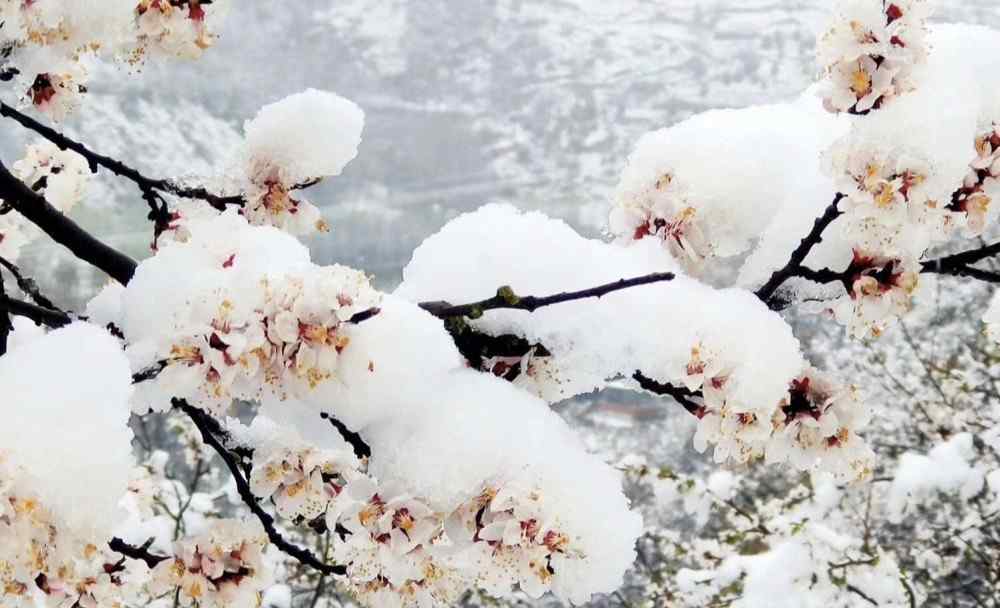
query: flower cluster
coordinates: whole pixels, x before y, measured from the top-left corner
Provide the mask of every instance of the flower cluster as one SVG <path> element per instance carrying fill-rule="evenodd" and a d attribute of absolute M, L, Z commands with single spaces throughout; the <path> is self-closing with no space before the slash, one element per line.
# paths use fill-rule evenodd
<path fill-rule="evenodd" d="M 699 344 L 694 347 L 683 383 L 700 407 L 693 412 L 699 420 L 694 440 L 696 450 L 703 451 L 713 444 L 715 461 L 743 464 L 763 457 L 769 463 L 788 463 L 801 470 L 823 469 L 845 479 L 865 478 L 871 474 L 873 453 L 856 432 L 868 423 L 868 411 L 858 398 L 854 387 L 840 385 L 830 377 L 810 367 L 790 383 L 787 396 L 776 404 L 740 404 L 731 399 L 733 367 L 715 352 Z"/>
<path fill-rule="evenodd" d="M 975 138 L 976 157 L 970 164 L 970 169 L 960 188 L 954 192 L 948 209 L 964 216 L 965 235 L 971 238 L 981 236 L 986 228 L 996 220 L 1000 205 L 992 204 L 1000 195 L 1000 127 L 994 124 L 988 131 Z"/>
<path fill-rule="evenodd" d="M 82 608 L 123 605 L 123 599 L 136 592 L 145 573 L 143 561 L 116 565 L 120 558 L 104 548 L 101 540 L 74 530 L 58 519 L 30 489 L 23 473 L 5 462 L 0 453 L 0 540 L 0 604 L 14 608 L 33 608 L 37 606 L 75 606 Z"/>
<path fill-rule="evenodd" d="M 88 74 L 85 62 L 92 57 L 117 57 L 134 64 L 152 52 L 175 56 L 196 57 L 213 42 L 214 37 L 207 23 L 223 10 L 220 2 L 203 2 L 199 0 L 83 0 L 79 2 L 64 2 L 60 0 L 33 0 L 23 2 L 7 1 L 0 7 L 3 26 L 0 41 L 9 52 L 5 55 L 7 70 L 13 69 L 25 103 L 57 120 L 62 120 L 78 106 L 81 95 L 85 93 Z"/>
<path fill-rule="evenodd" d="M 798 469 L 809 470 L 822 464 L 822 469 L 842 478 L 863 479 L 872 476 L 874 454 L 856 432 L 868 423 L 870 412 L 859 399 L 856 387 L 839 385 L 830 376 L 810 367 L 790 385 L 788 398 L 781 404 L 773 419 L 774 435 L 768 445 L 766 456 L 768 462 L 792 462 Z"/>
<path fill-rule="evenodd" d="M 165 367 L 144 389 L 153 392 L 153 407 L 162 407 L 173 396 L 188 398 L 195 405 L 217 412 L 225 410 L 234 398 L 257 399 L 266 392 L 284 398 L 289 394 L 299 394 L 329 380 L 336 372 L 339 354 L 351 342 L 343 330 L 355 315 L 375 308 L 381 299 L 364 273 L 338 265 L 326 267 L 313 267 L 299 275 L 262 276 L 249 292 L 215 292 L 207 295 L 204 316 L 180 327 L 160 345 L 153 359 Z M 227 270 L 241 264 L 237 254 L 233 253 L 219 263 Z"/>
<path fill-rule="evenodd" d="M 348 565 L 349 585 L 358 597 L 373 605 L 400 606 L 451 605 L 469 586 L 477 586 L 493 596 L 508 596 L 514 586 L 536 599 L 549 591 L 561 592 L 559 576 L 569 561 L 587 557 L 574 547 L 573 539 L 558 528 L 558 520 L 540 488 L 514 483 L 499 486 L 489 485 L 449 513 L 435 512 L 425 502 L 406 493 L 389 491 L 365 476 L 350 482 L 342 493 L 342 504 L 327 513 L 327 526 L 339 526 L 350 534 L 336 542 L 334 554 L 337 560 Z"/>
<path fill-rule="evenodd" d="M 356 155 L 364 123 L 364 112 L 351 101 L 332 93 L 310 89 L 263 107 L 254 119 L 245 124 L 246 147 L 244 154 L 247 203 L 243 213 L 252 225 L 274 225 L 293 234 L 301 235 L 330 230 L 316 207 L 295 192 L 324 178 L 338 175 Z"/>
<path fill-rule="evenodd" d="M 41 193 L 49 203 L 63 213 L 67 213 L 84 197 L 91 174 L 84 158 L 75 152 L 62 150 L 45 139 L 27 146 L 24 157 L 13 164 L 12 173 L 35 191 Z M 36 238 L 41 233 L 19 213 L 0 214 L 0 256 L 15 262 L 22 247 Z"/>
<path fill-rule="evenodd" d="M 711 241 L 707 238 L 696 206 L 692 204 L 689 190 L 670 173 L 665 173 L 640 190 L 631 192 L 626 196 L 620 197 L 610 216 L 609 225 L 611 232 L 621 239 L 638 240 L 648 237 L 660 239 L 673 255 L 689 268 L 697 269 L 705 259 L 714 255 L 714 248 Z"/>
<path fill-rule="evenodd" d="M 818 47 L 819 59 L 828 77 L 823 90 L 824 104 L 829 111 L 862 114 L 878 109 L 891 99 L 912 89 L 913 68 L 926 59 L 926 21 L 928 9 L 924 0 L 895 0 L 885 3 L 862 0 L 843 0 L 832 27 L 819 39 Z"/>
<path fill-rule="evenodd" d="M 892 321 L 910 310 L 912 295 L 919 282 L 920 266 L 914 260 L 887 257 L 855 249 L 852 261 L 844 274 L 848 293 L 832 303 L 832 310 L 836 319 L 846 326 L 853 337 L 880 336 Z"/>
<path fill-rule="evenodd" d="M 297 448 L 285 447 L 267 451 L 258 449 L 254 451 L 253 466 L 250 481 L 251 491 L 258 497 L 272 500 L 279 515 L 289 519 L 302 518 L 312 520 L 325 514 L 331 508 L 331 503 L 336 501 L 348 482 L 359 474 L 360 463 L 353 453 L 346 450 L 320 450 L 311 446 Z"/>
<path fill-rule="evenodd" d="M 196 59 L 213 44 L 215 37 L 206 20 L 206 7 L 211 7 L 212 2 L 203 4 L 200 0 L 140 0 L 135 9 L 136 14 L 137 44 L 133 56 L 134 60 L 151 51 L 157 51 L 163 54 L 190 59 Z"/>
<path fill-rule="evenodd" d="M 162 561 L 152 570 L 149 589 L 155 595 L 178 590 L 178 597 L 182 606 L 196 606 L 200 608 L 221 608 L 229 606 L 252 606 L 257 604 L 259 593 L 270 584 L 270 575 L 263 559 L 263 552 L 269 543 L 266 533 L 257 520 L 247 522 L 221 519 L 212 521 L 208 530 L 201 534 L 175 542 L 173 558 Z"/>

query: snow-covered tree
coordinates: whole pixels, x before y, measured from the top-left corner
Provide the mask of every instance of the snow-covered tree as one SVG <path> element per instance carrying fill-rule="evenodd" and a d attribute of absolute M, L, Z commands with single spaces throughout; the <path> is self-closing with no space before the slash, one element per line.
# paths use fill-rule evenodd
<path fill-rule="evenodd" d="M 1000 393 L 1000 297 L 988 304 L 980 286 L 1000 281 L 995 269 L 1000 153 L 1000 86 L 994 77 L 1000 33 L 972 26 L 931 26 L 926 1 L 839 1 L 818 46 L 821 81 L 789 103 L 706 113 L 643 137 L 628 160 L 611 205 L 606 239 L 586 238 L 559 220 L 497 204 L 457 217 L 417 248 L 396 291 L 381 293 L 361 269 L 316 264 L 299 238 L 331 229 L 306 191 L 345 170 L 361 144 L 365 112 L 344 96 L 310 89 L 265 106 L 247 122 L 226 169 L 202 184 L 144 173 L 48 125 L 87 108 L 87 79 L 101 61 L 128 73 L 148 61 L 198 57 L 212 46 L 220 18 L 239 19 L 239 7 L 220 0 L 1 0 L 0 76 L 9 90 L 0 115 L 38 138 L 17 162 L 0 165 L 0 330 L 0 605 L 18 607 L 330 605 L 343 596 L 365 606 L 444 606 L 550 595 L 576 605 L 608 593 L 627 606 L 838 606 L 995 605 L 1000 589 Z M 550 406 L 606 387 L 650 393 L 682 407 L 695 423 L 694 448 L 713 453 L 714 470 L 674 471 L 650 453 L 606 463 Z M 74 222 L 71 210 L 87 203 L 89 176 L 104 171 L 132 185 L 151 222 L 151 255 L 139 263 Z M 110 279 L 81 312 L 65 311 L 18 266 L 22 247 L 47 237 Z M 933 291 L 949 294 L 957 321 L 943 322 L 926 311 Z"/>

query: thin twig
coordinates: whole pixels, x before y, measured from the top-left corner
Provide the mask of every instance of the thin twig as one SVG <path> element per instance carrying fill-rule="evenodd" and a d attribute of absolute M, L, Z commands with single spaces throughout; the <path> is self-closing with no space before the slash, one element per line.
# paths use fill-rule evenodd
<path fill-rule="evenodd" d="M 540 308 L 556 304 L 591 298 L 599 298 L 610 293 L 634 287 L 673 280 L 676 276 L 672 273 L 666 272 L 646 275 L 628 279 L 623 279 L 595 287 L 577 291 L 560 293 L 548 296 L 518 296 L 509 285 L 498 288 L 496 295 L 490 298 L 476 302 L 462 305 L 453 305 L 447 302 L 421 302 L 420 307 L 439 318 L 462 317 L 473 319 L 480 318 L 485 311 L 500 309 L 522 310 L 532 312 Z"/>
<path fill-rule="evenodd" d="M 679 387 L 671 384 L 659 382 L 647 376 L 640 371 L 636 371 L 633 375 L 633 379 L 637 381 L 642 389 L 658 395 L 667 395 L 672 397 L 691 414 L 700 417 L 700 413 L 704 411 L 704 406 L 693 399 L 703 398 L 700 392 L 692 391 L 684 387 Z"/>
<path fill-rule="evenodd" d="M 37 284 L 31 277 L 27 277 L 23 275 L 18 267 L 4 257 L 0 256 L 0 265 L 8 271 L 14 277 L 19 289 L 28 296 L 40 306 L 50 309 L 60 310 L 52 301 L 42 294 Z"/>
<path fill-rule="evenodd" d="M 793 251 L 787 264 L 774 272 L 766 283 L 755 292 L 759 299 L 770 305 L 772 297 L 783 284 L 790 278 L 796 276 L 796 272 L 800 270 L 805 260 L 814 247 L 822 241 L 822 234 L 831 223 L 843 213 L 839 209 L 839 203 L 846 196 L 841 193 L 837 193 L 830 205 L 826 208 L 823 214 L 815 220 L 813 227 L 809 234 L 801 240 L 797 248 Z"/>
<path fill-rule="evenodd" d="M 372 453 L 371 448 L 358 433 L 351 430 L 338 419 L 325 412 L 321 412 L 320 417 L 330 423 L 353 449 L 356 456 L 360 459 L 369 458 Z"/>
<path fill-rule="evenodd" d="M 130 559 L 141 560 L 146 563 L 149 568 L 154 568 L 157 564 L 171 558 L 164 556 L 156 555 L 149 552 L 148 549 L 154 539 L 151 538 L 141 546 L 138 547 L 127 543 L 118 537 L 114 537 L 109 543 L 110 549 Z"/>

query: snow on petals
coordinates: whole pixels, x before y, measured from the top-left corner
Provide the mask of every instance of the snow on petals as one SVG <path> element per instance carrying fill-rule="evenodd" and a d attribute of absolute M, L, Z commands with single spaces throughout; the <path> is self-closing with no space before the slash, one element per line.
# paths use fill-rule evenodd
<path fill-rule="evenodd" d="M 328 228 L 316 207 L 295 192 L 326 177 L 339 175 L 347 164 L 356 156 L 364 123 L 364 112 L 354 103 L 333 93 L 309 89 L 263 107 L 254 119 L 247 121 L 244 126 L 246 136 L 245 163 L 248 203 L 244 212 L 252 224 L 278 226 L 295 234 L 308 234 L 315 231 L 326 232 Z"/>

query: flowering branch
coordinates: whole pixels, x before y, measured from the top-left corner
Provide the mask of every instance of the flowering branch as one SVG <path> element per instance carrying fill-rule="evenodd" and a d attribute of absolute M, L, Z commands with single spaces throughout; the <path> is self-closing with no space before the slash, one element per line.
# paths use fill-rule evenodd
<path fill-rule="evenodd" d="M 452 305 L 447 302 L 421 302 L 420 307 L 439 318 L 462 317 L 477 319 L 486 311 L 500 309 L 524 310 L 530 312 L 546 306 L 594 297 L 599 298 L 610 293 L 638 286 L 674 280 L 675 274 L 668 273 L 655 273 L 629 279 L 624 279 L 587 289 L 571 292 L 564 292 L 548 296 L 518 296 L 510 286 L 501 286 L 494 297 L 465 305 Z"/>
<path fill-rule="evenodd" d="M 135 272 L 136 262 L 126 255 L 100 241 L 46 201 L 43 196 L 33 191 L 0 163 L 0 198 L 57 242 L 69 249 L 76 257 L 89 263 L 123 284 L 127 284 Z"/>
<path fill-rule="evenodd" d="M 810 233 L 804 238 L 793 252 L 787 264 L 773 273 L 768 281 L 759 289 L 755 293 L 759 299 L 768 304 L 773 310 L 781 305 L 772 299 L 777 290 L 790 278 L 800 275 L 804 268 L 802 264 L 813 248 L 822 241 L 822 234 L 830 224 L 842 214 L 838 207 L 841 200 L 846 197 L 843 193 L 838 193 L 822 215 L 817 218 Z"/>
<path fill-rule="evenodd" d="M 62 150 L 71 150 L 86 158 L 92 172 L 96 173 L 99 167 L 103 167 L 116 175 L 134 182 L 142 191 L 144 199 L 149 200 L 153 191 L 165 192 L 183 198 L 203 200 L 218 210 L 225 210 L 228 205 L 242 206 L 245 202 L 244 198 L 240 195 L 225 196 L 212 193 L 203 187 L 184 187 L 168 179 L 160 179 L 148 177 L 137 170 L 116 159 L 95 152 L 84 145 L 43 124 L 5 104 L 0 103 L 0 115 L 9 118 L 53 143 Z"/>
<path fill-rule="evenodd" d="M 216 435 L 224 433 L 217 421 L 208 414 L 180 399 L 174 399 L 173 404 L 190 418 L 197 428 L 206 444 L 213 448 L 227 466 L 235 482 L 239 496 L 261 523 L 265 530 L 271 543 L 281 551 L 306 566 L 328 575 L 346 575 L 346 568 L 341 565 L 331 565 L 323 562 L 307 549 L 295 545 L 286 540 L 276 528 L 274 518 L 261 507 L 256 497 L 251 490 L 249 483 L 233 454 L 225 447 Z"/>

